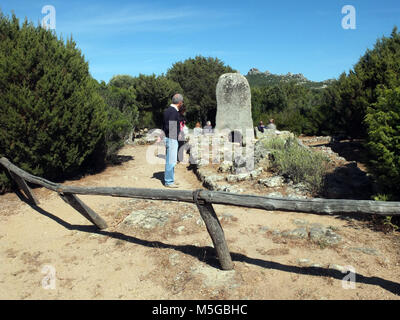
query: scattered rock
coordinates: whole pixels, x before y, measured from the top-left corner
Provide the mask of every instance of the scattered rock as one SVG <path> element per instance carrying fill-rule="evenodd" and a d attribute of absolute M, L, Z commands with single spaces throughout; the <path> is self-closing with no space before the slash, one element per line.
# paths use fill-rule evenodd
<path fill-rule="evenodd" d="M 254 169 L 254 159 L 252 155 L 252 154 L 241 155 L 240 154 L 235 156 L 233 161 L 232 172 L 236 174 L 248 173 Z"/>
<path fill-rule="evenodd" d="M 210 164 L 210 161 L 207 159 L 199 158 L 201 159 L 197 159 L 196 164 L 199 168 L 200 167 L 206 166 Z"/>
<path fill-rule="evenodd" d="M 277 236 L 281 235 L 281 232 L 278 230 L 273 230 L 272 233 L 272 235 L 276 235 Z"/>
<path fill-rule="evenodd" d="M 314 223 L 310 224 L 305 220 L 299 219 L 295 219 L 291 221 L 299 227 L 288 231 L 284 231 L 280 233 L 281 236 L 296 239 L 303 239 L 308 238 L 312 241 L 325 245 L 333 245 L 337 244 L 342 241 L 341 237 L 334 232 L 332 226 L 326 227 L 318 223 Z M 278 233 L 275 234 L 278 235 Z"/>
<path fill-rule="evenodd" d="M 335 270 L 342 272 L 345 272 L 346 271 L 345 267 L 335 264 L 331 264 L 327 267 L 330 269 Z"/>
<path fill-rule="evenodd" d="M 233 162 L 231 161 L 223 161 L 220 165 L 218 169 L 218 171 L 222 173 L 231 172 L 233 164 Z"/>
<path fill-rule="evenodd" d="M 128 226 L 132 225 L 136 225 L 142 228 L 147 229 L 151 229 L 162 226 L 169 220 L 169 212 L 163 211 L 159 209 L 155 210 L 140 210 L 133 212 L 123 220 L 123 224 Z"/>
<path fill-rule="evenodd" d="M 217 186 L 216 191 L 230 192 L 233 193 L 242 193 L 243 191 L 244 190 L 233 185 L 223 185 L 221 186 Z"/>
<path fill-rule="evenodd" d="M 233 175 L 229 175 L 226 177 L 226 181 L 232 183 L 237 182 L 250 180 L 250 173 L 242 173 L 240 174 Z"/>
<path fill-rule="evenodd" d="M 202 226 L 206 225 L 205 224 L 202 218 L 200 218 L 196 220 L 196 224 Z"/>
<path fill-rule="evenodd" d="M 190 213 L 186 213 L 188 214 L 183 214 L 185 215 L 181 216 L 181 220 L 185 220 L 190 219 L 194 217 L 194 215 Z"/>
<path fill-rule="evenodd" d="M 310 144 L 318 142 L 327 142 L 327 143 L 331 142 L 332 138 L 331 136 L 317 136 L 310 139 L 307 139 L 306 142 Z"/>
<path fill-rule="evenodd" d="M 281 176 L 274 176 L 272 177 L 263 179 L 259 179 L 258 182 L 259 183 L 271 188 L 280 187 L 284 185 L 285 179 Z"/>
<path fill-rule="evenodd" d="M 306 238 L 308 237 L 308 233 L 306 228 L 302 227 L 300 228 L 299 228 L 289 231 L 282 232 L 282 236 L 292 238 L 298 239 L 302 238 Z"/>
<path fill-rule="evenodd" d="M 178 233 L 181 233 L 185 228 L 185 226 L 180 226 L 176 229 Z"/>
<path fill-rule="evenodd" d="M 307 196 L 296 194 L 289 193 L 285 196 L 289 199 L 307 199 Z"/>
<path fill-rule="evenodd" d="M 289 254 L 289 249 L 285 248 L 274 248 L 263 252 L 258 251 L 260 252 L 260 253 L 273 256 L 278 256 L 285 255 Z"/>
<path fill-rule="evenodd" d="M 264 170 L 266 170 L 270 168 L 271 166 L 271 162 L 269 158 L 264 158 L 260 160 L 257 163 L 257 165 L 261 166 Z"/>
<path fill-rule="evenodd" d="M 249 173 L 250 174 L 250 178 L 252 179 L 255 179 L 257 177 L 263 172 L 263 168 L 261 167 L 258 168 L 254 170 Z"/>
<path fill-rule="evenodd" d="M 328 228 L 323 226 L 319 224 L 312 224 L 311 226 L 310 224 L 309 235 L 310 239 L 313 241 L 329 245 L 333 245 L 338 244 L 342 240 L 340 236 L 335 233 L 328 227 Z"/>
<path fill-rule="evenodd" d="M 293 219 L 292 222 L 297 225 L 302 226 L 308 225 L 309 223 L 308 221 L 300 219 Z"/>
<path fill-rule="evenodd" d="M 322 268 L 322 264 L 314 263 L 310 265 L 310 267 L 321 268 Z"/>
<path fill-rule="evenodd" d="M 298 264 L 301 266 L 310 266 L 311 262 L 309 259 L 301 258 L 303 259 L 298 259 Z"/>
<path fill-rule="evenodd" d="M 363 247 L 354 247 L 347 249 L 354 252 L 361 252 L 365 254 L 377 256 L 380 255 L 380 252 L 377 250 L 373 248 Z"/>
<path fill-rule="evenodd" d="M 169 261 L 172 266 L 174 266 L 178 264 L 179 262 L 178 257 L 179 259 L 179 255 L 178 253 L 174 253 L 169 256 Z"/>
<path fill-rule="evenodd" d="M 259 230 L 261 233 L 265 233 L 270 230 L 270 228 L 266 226 L 261 226 L 260 225 Z"/>
<path fill-rule="evenodd" d="M 211 176 L 207 176 L 205 177 L 203 182 L 205 187 L 211 190 L 217 190 L 218 188 L 217 180 L 218 181 L 224 180 L 224 177 L 222 176 L 217 175 L 213 175 Z"/>
<path fill-rule="evenodd" d="M 284 197 L 282 193 L 278 192 L 273 192 L 266 194 L 267 197 L 276 198 L 282 198 Z"/>
<path fill-rule="evenodd" d="M 309 192 L 309 187 L 304 183 L 300 183 L 293 185 L 291 188 L 296 192 L 305 193 Z"/>

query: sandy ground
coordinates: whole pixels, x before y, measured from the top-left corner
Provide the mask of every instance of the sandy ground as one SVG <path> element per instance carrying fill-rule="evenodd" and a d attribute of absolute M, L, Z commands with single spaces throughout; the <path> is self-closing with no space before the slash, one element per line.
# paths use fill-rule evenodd
<path fill-rule="evenodd" d="M 211 240 L 194 205 L 174 202 L 141 200 L 96 196 L 79 196 L 83 201 L 107 221 L 109 228 L 99 232 L 91 223 L 60 199 L 56 193 L 42 188 L 33 190 L 41 204 L 33 208 L 14 194 L 0 195 L 0 299 L 396 299 L 400 299 L 400 244 L 399 233 L 385 233 L 375 230 L 365 221 L 340 217 L 284 212 L 272 212 L 226 206 L 214 206 L 222 224 L 235 267 L 234 271 L 220 271 Z M 65 183 L 69 185 L 162 188 L 163 159 L 158 157 L 158 163 L 151 164 L 146 161 L 147 146 L 126 146 L 119 152 L 127 160 L 120 165 L 108 167 L 104 172 Z M 286 239 L 264 230 L 283 230 L 295 228 L 294 219 L 331 226 L 344 239 L 340 245 L 329 247 L 322 246 L 305 239 Z M 151 230 L 124 225 L 121 221 L 132 212 L 140 209 L 168 211 L 169 220 L 165 225 Z M 180 189 L 193 190 L 201 187 L 194 174 L 183 163 L 176 167 L 176 177 L 181 184 Z M 343 281 L 351 278 L 354 274 L 329 269 L 332 264 L 347 266 L 355 271 L 355 282 Z M 379 256 L 349 250 L 350 247 L 368 247 L 379 251 Z M 300 259 L 307 259 L 321 267 L 304 267 Z"/>

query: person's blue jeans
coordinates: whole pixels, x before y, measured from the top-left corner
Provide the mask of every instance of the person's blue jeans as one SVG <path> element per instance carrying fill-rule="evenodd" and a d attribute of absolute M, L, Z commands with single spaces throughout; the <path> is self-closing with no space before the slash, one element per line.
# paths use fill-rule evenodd
<path fill-rule="evenodd" d="M 166 161 L 165 165 L 164 184 L 167 185 L 174 183 L 174 168 L 176 164 L 177 160 L 178 146 L 178 141 L 174 139 L 172 139 L 165 137 L 166 153 L 165 159 Z"/>

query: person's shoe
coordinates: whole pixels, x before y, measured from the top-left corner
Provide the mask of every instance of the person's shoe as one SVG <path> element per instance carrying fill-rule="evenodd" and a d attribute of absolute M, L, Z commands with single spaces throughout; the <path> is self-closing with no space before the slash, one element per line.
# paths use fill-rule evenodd
<path fill-rule="evenodd" d="M 171 183 L 173 184 L 165 185 L 165 187 L 170 188 L 178 188 L 178 185 L 175 183 Z"/>

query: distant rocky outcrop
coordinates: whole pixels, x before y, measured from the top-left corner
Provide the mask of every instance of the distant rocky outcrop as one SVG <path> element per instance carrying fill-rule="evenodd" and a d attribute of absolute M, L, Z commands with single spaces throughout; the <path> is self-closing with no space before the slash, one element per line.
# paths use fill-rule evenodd
<path fill-rule="evenodd" d="M 259 71 L 257 68 L 251 68 L 248 73 L 247 75 L 265 75 L 267 76 L 271 74 L 268 70 L 264 72 Z"/>
<path fill-rule="evenodd" d="M 247 73 L 246 77 L 249 82 L 250 86 L 263 86 L 274 85 L 278 84 L 282 82 L 286 82 L 293 81 L 299 84 L 303 84 L 312 88 L 317 89 L 322 89 L 326 87 L 334 81 L 334 79 L 330 79 L 319 82 L 312 81 L 308 79 L 301 73 L 294 74 L 290 72 L 286 74 L 274 74 L 267 70 L 263 72 L 256 68 L 251 68 Z"/>

